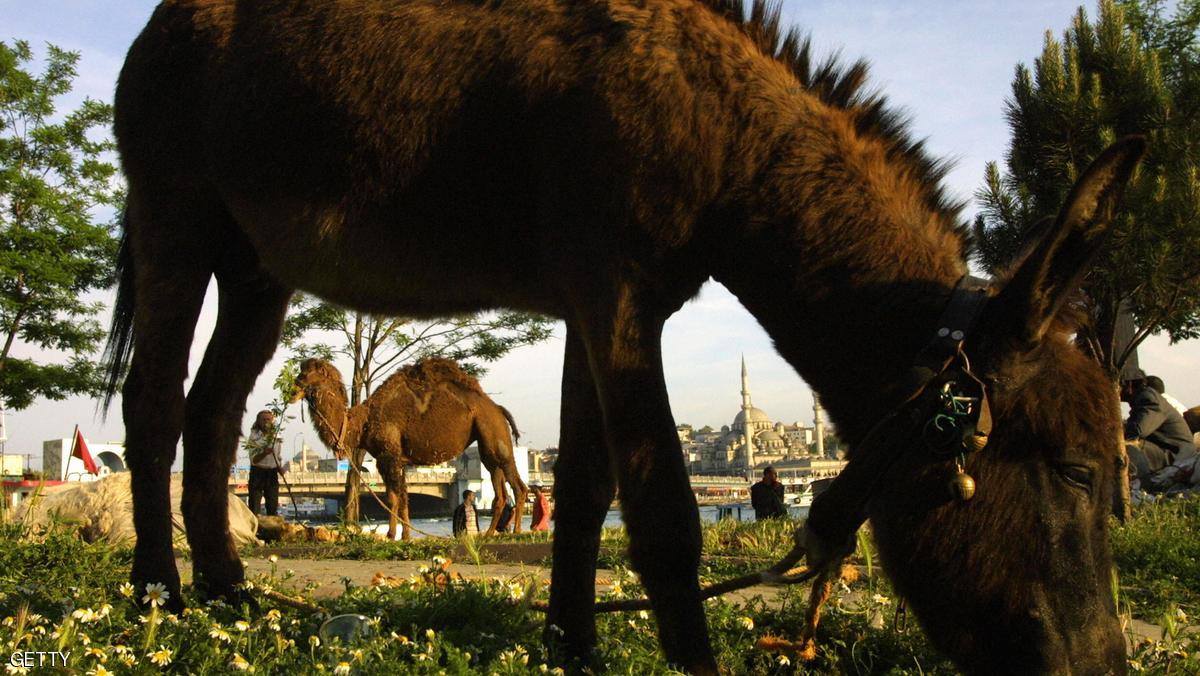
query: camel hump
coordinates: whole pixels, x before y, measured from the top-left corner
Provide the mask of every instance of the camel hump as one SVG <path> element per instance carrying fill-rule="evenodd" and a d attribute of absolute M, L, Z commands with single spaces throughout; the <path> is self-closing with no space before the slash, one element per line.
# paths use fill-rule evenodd
<path fill-rule="evenodd" d="M 410 384 L 426 387 L 445 382 L 455 383 L 474 391 L 483 394 L 482 388 L 476 379 L 460 367 L 455 361 L 440 357 L 427 357 L 403 368 L 401 371 Z"/>

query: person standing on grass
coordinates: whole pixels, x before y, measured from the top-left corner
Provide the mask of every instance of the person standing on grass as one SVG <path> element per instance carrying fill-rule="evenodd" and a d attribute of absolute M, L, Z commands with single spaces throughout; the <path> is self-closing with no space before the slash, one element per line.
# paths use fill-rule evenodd
<path fill-rule="evenodd" d="M 543 491 L 541 486 L 537 485 L 532 487 L 534 502 L 531 515 L 531 520 L 530 531 L 548 531 L 549 527 L 550 513 L 549 503 L 547 498 Z"/>
<path fill-rule="evenodd" d="M 496 527 L 496 531 L 501 533 L 509 531 L 510 523 L 512 519 L 514 511 L 513 503 L 513 499 L 508 493 L 506 488 L 504 494 L 505 503 L 502 509 L 500 517 Z"/>
<path fill-rule="evenodd" d="M 462 493 L 462 503 L 456 509 L 453 516 L 452 530 L 455 537 L 459 537 L 463 533 L 474 536 L 479 534 L 478 519 L 474 504 L 475 493 L 468 489 Z"/>
<path fill-rule="evenodd" d="M 270 516 L 278 516 L 279 476 L 281 469 L 278 455 L 275 448 L 275 421 L 273 413 L 267 409 L 258 413 L 246 443 L 251 465 L 249 483 L 249 507 L 253 514 L 259 515 L 261 503 L 264 497 L 266 501 L 266 514 Z"/>
<path fill-rule="evenodd" d="M 784 487 L 777 479 L 776 472 L 773 467 L 768 466 L 763 471 L 762 479 L 751 487 L 751 500 L 756 516 L 756 520 L 761 521 L 766 519 L 786 517 L 787 511 L 784 501 Z"/>

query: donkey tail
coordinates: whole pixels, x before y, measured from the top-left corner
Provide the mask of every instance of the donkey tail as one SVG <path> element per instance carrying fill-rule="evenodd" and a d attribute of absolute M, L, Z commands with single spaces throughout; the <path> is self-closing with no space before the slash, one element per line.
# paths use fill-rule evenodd
<path fill-rule="evenodd" d="M 133 348 L 133 326 L 135 306 L 135 271 L 126 218 L 123 214 L 122 221 L 122 234 L 116 261 L 117 293 L 108 337 L 102 360 L 102 368 L 106 374 L 100 407 L 103 413 L 107 415 L 109 407 L 128 370 Z"/>
<path fill-rule="evenodd" d="M 520 432 L 510 411 L 503 406 L 497 405 L 507 420 L 513 435 L 514 441 L 519 440 Z"/>

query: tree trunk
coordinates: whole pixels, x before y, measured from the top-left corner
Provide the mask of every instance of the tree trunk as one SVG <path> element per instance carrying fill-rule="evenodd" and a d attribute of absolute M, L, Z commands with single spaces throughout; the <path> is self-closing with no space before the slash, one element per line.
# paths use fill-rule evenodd
<path fill-rule="evenodd" d="M 360 521 L 360 502 L 359 497 L 360 483 L 358 473 L 352 469 L 348 474 L 345 487 L 343 520 L 347 523 L 356 524 Z M 358 467 L 355 457 L 351 457 L 350 460 L 354 467 Z M 358 456 L 357 451 L 353 455 Z"/>
<path fill-rule="evenodd" d="M 365 455 L 362 449 L 348 449 L 352 468 L 348 473 L 345 486 L 344 496 L 345 508 L 343 514 L 343 521 L 356 525 L 360 519 L 360 502 L 361 480 L 357 469 L 361 467 Z M 353 370 L 350 391 L 350 407 L 357 406 L 365 397 L 363 390 L 364 373 L 363 358 L 364 354 L 363 341 L 363 330 L 364 314 L 355 312 L 354 321 Z"/>
<path fill-rule="evenodd" d="M 1127 454 L 1123 430 L 1118 435 L 1118 474 L 1113 503 L 1113 513 L 1123 523 L 1127 523 L 1131 517 L 1131 485 L 1129 473 L 1131 469 L 1131 462 Z M 1118 396 L 1121 384 L 1117 384 Z"/>

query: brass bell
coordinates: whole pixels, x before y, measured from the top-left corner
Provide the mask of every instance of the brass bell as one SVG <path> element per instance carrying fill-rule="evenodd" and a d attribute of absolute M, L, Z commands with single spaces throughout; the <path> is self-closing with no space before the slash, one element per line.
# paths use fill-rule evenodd
<path fill-rule="evenodd" d="M 975 494 L 976 486 L 974 479 L 964 471 L 959 469 L 949 484 L 949 489 L 952 496 L 960 502 L 966 502 L 971 500 Z"/>

